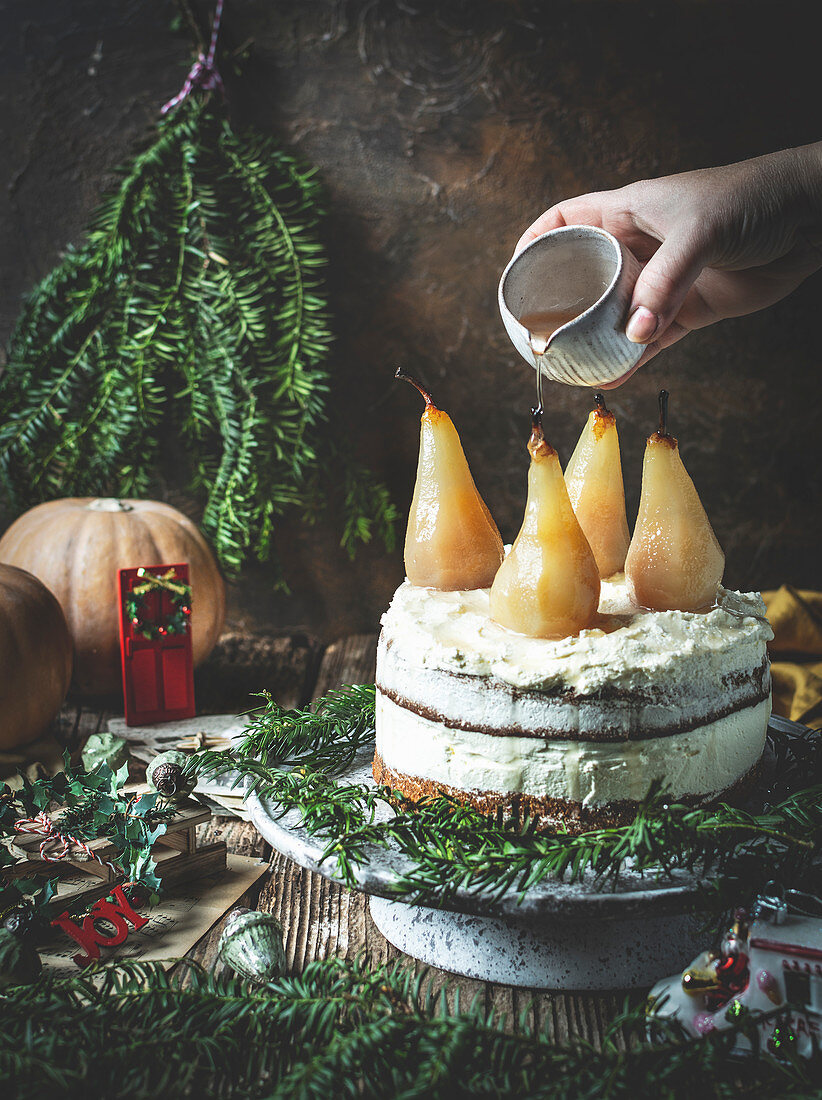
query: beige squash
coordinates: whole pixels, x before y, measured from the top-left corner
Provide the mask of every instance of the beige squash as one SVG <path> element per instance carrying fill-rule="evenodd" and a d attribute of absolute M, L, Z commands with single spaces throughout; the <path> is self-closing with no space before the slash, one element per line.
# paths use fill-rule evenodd
<path fill-rule="evenodd" d="M 65 615 L 75 649 L 74 687 L 80 694 L 97 695 L 121 691 L 117 571 L 121 568 L 180 563 L 188 563 L 192 593 L 192 648 L 195 667 L 209 655 L 222 629 L 225 615 L 225 585 L 206 541 L 193 522 L 176 509 L 162 502 L 103 498 L 67 498 L 39 504 L 18 518 L 0 539 L 0 561 L 24 568 L 40 579 L 57 598 Z"/>
<path fill-rule="evenodd" d="M 58 602 L 43 584 L 28 572 L 10 565 L 0 565 L 0 738 L 0 751 L 7 751 L 29 743 L 44 733 L 62 705 L 70 683 L 72 668 L 72 644 L 65 618 Z"/>

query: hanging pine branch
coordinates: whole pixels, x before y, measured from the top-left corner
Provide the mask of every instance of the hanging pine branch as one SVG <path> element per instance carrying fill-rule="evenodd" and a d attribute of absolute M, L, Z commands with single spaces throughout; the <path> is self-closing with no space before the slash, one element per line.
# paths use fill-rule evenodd
<path fill-rule="evenodd" d="M 146 496 L 157 492 L 169 459 L 164 440 L 179 441 L 188 455 L 190 485 L 203 496 L 203 526 L 227 572 L 235 574 L 249 557 L 268 558 L 275 519 L 291 507 L 310 519 L 329 492 L 328 477 L 336 475 L 344 511 L 342 544 L 349 550 L 376 534 L 392 547 L 396 513 L 385 488 L 354 460 L 340 461 L 339 445 L 320 452 L 330 384 L 327 359 L 331 336 L 322 280 L 325 255 L 317 235 L 321 191 L 313 173 L 261 135 L 234 132 L 215 102 L 187 95 L 160 124 L 153 141 L 122 170 L 120 183 L 102 203 L 83 246 L 68 249 L 62 262 L 31 293 L 12 336 L 0 389 L 0 489 L 14 513 L 50 497 L 71 495 Z"/>

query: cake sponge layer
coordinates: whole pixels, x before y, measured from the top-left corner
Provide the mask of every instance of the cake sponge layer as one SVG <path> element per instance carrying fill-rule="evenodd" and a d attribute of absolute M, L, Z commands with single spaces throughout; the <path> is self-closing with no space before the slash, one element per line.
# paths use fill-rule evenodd
<path fill-rule="evenodd" d="M 770 698 L 771 690 L 770 665 L 764 654 L 758 667 L 721 674 L 716 670 L 711 686 L 701 691 L 698 684 L 684 685 L 662 682 L 632 690 L 611 686 L 590 694 L 579 694 L 568 688 L 556 687 L 542 691 L 518 689 L 493 677 L 473 676 L 427 667 L 423 671 L 403 661 L 401 645 L 389 646 L 384 633 L 379 642 L 377 661 L 377 688 L 400 707 L 451 728 L 496 735 L 568 740 L 621 742 L 659 738 L 686 732 Z"/>
<path fill-rule="evenodd" d="M 638 803 L 623 800 L 604 806 L 584 806 L 580 803 L 565 799 L 540 798 L 523 794 L 502 794 L 498 792 L 468 792 L 399 772 L 387 766 L 377 752 L 373 764 L 373 774 L 376 781 L 400 793 L 409 800 L 416 801 L 439 794 L 446 794 L 460 804 L 472 806 L 484 814 L 493 815 L 500 813 L 505 817 L 521 820 L 525 815 L 535 823 L 538 831 L 563 829 L 573 835 L 591 829 L 606 828 L 627 824 L 635 818 L 638 808 Z M 690 797 L 679 800 L 692 806 L 720 799 L 735 804 L 747 797 L 756 779 L 760 766 L 758 762 L 748 773 L 726 790 L 720 792 L 711 800 Z"/>
<path fill-rule="evenodd" d="M 464 792 L 495 792 L 569 801 L 586 807 L 603 806 L 619 802 L 641 802 L 653 782 L 662 782 L 673 798 L 711 799 L 729 788 L 753 769 L 762 754 L 771 707 L 770 698 L 680 734 L 626 743 L 557 740 L 545 738 L 494 735 L 451 727 L 445 722 L 431 720 L 398 705 L 378 690 L 376 704 L 377 752 L 384 765 L 394 772 Z"/>

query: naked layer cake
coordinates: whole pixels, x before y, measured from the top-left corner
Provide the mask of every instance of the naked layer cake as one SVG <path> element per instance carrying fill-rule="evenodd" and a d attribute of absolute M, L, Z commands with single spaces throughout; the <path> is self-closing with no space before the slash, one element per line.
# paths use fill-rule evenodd
<path fill-rule="evenodd" d="M 673 799 L 700 804 L 731 796 L 752 779 L 762 752 L 771 706 L 771 685 L 766 643 L 772 636 L 760 595 L 719 589 L 716 606 L 705 612 L 639 610 L 631 603 L 624 580 L 603 581 L 597 626 L 561 640 L 536 639 L 504 629 L 489 617 L 489 590 L 443 591 L 402 583 L 382 621 L 377 667 L 376 753 L 373 768 L 375 779 L 413 799 L 443 791 L 486 812 L 527 810 L 544 827 L 563 825 L 576 830 L 627 821 L 654 781 L 664 782 Z"/>

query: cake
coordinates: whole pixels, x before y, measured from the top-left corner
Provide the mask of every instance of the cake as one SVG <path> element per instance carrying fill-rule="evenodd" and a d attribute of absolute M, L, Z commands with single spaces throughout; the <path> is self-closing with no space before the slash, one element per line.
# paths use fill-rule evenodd
<path fill-rule="evenodd" d="M 443 792 L 484 812 L 529 813 L 541 828 L 564 826 L 572 831 L 626 822 L 655 780 L 664 784 L 672 800 L 701 805 L 741 794 L 754 778 L 763 748 L 770 711 L 770 675 L 766 644 L 772 636 L 760 595 L 719 589 L 715 606 L 704 612 L 643 610 L 633 605 L 623 577 L 602 582 L 598 617 L 593 627 L 559 640 L 534 638 L 508 630 L 489 617 L 489 590 L 443 591 L 403 582 L 383 618 L 377 660 L 375 780 L 414 800 Z"/>

